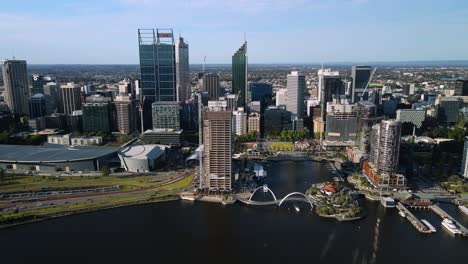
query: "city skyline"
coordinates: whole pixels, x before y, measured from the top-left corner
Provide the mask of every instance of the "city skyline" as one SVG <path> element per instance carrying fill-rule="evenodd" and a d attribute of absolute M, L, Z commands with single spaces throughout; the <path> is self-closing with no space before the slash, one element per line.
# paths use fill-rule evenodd
<path fill-rule="evenodd" d="M 339 0 L 326 2 L 294 0 L 284 1 L 257 1 L 253 3 L 241 0 L 230 0 L 215 4 L 213 0 L 197 1 L 185 1 L 181 3 L 166 3 L 162 1 L 134 0 L 108 0 L 95 3 L 88 1 L 60 1 L 50 0 L 37 3 L 33 1 L 3 2 L 0 14 L 0 28 L 5 39 L 0 45 L 0 58 L 12 58 L 25 59 L 31 64 L 138 64 L 138 44 L 134 41 L 138 28 L 173 28 L 175 35 L 181 34 L 191 46 L 190 61 L 195 64 L 203 62 L 203 57 L 207 55 L 207 64 L 229 63 L 231 54 L 244 39 L 246 32 L 250 53 L 249 63 L 293 63 L 405 61 L 450 60 L 468 60 L 468 37 L 459 33 L 466 31 L 468 23 L 468 4 L 458 0 L 445 2 L 429 1 L 417 1 L 407 2 L 360 0 Z M 35 39 L 35 45 L 29 45 L 29 39 Z M 360 14 L 358 19 L 352 19 L 352 14 Z M 283 52 L 287 46 L 292 47 Z"/>

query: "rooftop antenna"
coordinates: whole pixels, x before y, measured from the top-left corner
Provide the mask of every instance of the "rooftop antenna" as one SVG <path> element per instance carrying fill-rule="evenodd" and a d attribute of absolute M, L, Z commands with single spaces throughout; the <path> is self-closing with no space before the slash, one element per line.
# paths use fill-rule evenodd
<path fill-rule="evenodd" d="M 244 32 L 244 42 L 246 42 L 246 32 Z"/>

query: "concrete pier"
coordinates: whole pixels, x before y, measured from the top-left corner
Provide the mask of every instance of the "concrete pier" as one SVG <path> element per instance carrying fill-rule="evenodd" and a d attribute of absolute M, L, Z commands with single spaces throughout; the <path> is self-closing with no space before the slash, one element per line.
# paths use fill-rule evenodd
<path fill-rule="evenodd" d="M 405 213 L 406 214 L 406 218 L 414 225 L 419 232 L 424 233 L 431 233 L 431 230 L 425 225 L 415 216 L 401 203 L 399 201 L 398 204 L 396 206 L 399 210 L 400 211 Z"/>

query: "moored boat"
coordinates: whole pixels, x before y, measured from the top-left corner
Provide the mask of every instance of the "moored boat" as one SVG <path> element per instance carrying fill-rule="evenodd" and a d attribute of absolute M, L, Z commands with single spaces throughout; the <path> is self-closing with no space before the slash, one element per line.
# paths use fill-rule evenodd
<path fill-rule="evenodd" d="M 427 220 L 423 219 L 421 219 L 421 223 L 422 222 L 428 227 L 431 232 L 436 232 L 436 231 L 435 227 L 430 224 Z"/>
<path fill-rule="evenodd" d="M 447 218 L 446 218 L 442 221 L 442 225 L 449 231 L 453 234 L 461 234 L 462 232 L 460 230 L 451 219 Z"/>

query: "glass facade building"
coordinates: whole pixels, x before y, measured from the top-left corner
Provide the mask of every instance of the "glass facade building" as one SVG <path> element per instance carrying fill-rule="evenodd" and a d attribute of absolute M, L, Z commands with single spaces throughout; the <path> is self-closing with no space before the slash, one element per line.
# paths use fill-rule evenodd
<path fill-rule="evenodd" d="M 97 102 L 95 103 L 89 103 L 83 104 L 82 109 L 82 115 L 83 131 L 87 133 L 92 132 L 112 132 L 114 127 L 114 113 L 112 105 L 110 102 Z"/>
<path fill-rule="evenodd" d="M 171 129 L 180 130 L 180 120 L 181 108 L 178 102 L 156 102 L 152 104 L 153 128 L 154 129 Z"/>
<path fill-rule="evenodd" d="M 272 99 L 273 94 L 272 89 L 272 85 L 267 83 L 253 82 L 249 84 L 249 97 L 250 95 L 249 101 L 259 101 L 268 104 L 270 104 Z"/>
<path fill-rule="evenodd" d="M 371 67 L 369 66 L 352 66 L 352 74 L 351 72 L 352 78 L 352 102 L 355 103 L 359 101 L 369 80 L 371 73 Z M 363 96 L 363 100 L 368 100 L 366 99 L 368 94 Z"/>
<path fill-rule="evenodd" d="M 31 93 L 33 95 L 39 93 L 44 93 L 44 85 L 50 82 L 55 82 L 55 81 L 52 77 L 48 76 L 45 76 L 37 74 L 33 74 L 32 77 L 31 82 L 32 86 Z"/>
<path fill-rule="evenodd" d="M 248 69 L 247 65 L 248 61 L 247 52 L 247 42 L 243 42 L 245 43 L 236 51 L 232 57 L 232 92 L 239 95 L 238 100 L 238 106 L 246 106 L 246 97 L 247 81 Z"/>
<path fill-rule="evenodd" d="M 151 108 L 151 103 L 159 101 L 177 101 L 176 82 L 176 73 L 175 50 L 175 46 L 172 29 L 138 29 L 139 45 L 140 67 L 140 97 L 144 98 L 145 103 L 144 110 L 144 125 L 145 129 L 151 128 L 152 121 Z"/>
<path fill-rule="evenodd" d="M 2 68 L 3 78 L 5 89 L 5 101 L 12 112 L 20 114 L 29 114 L 29 109 L 28 100 L 30 96 L 30 92 L 29 87 L 27 73 L 27 66 L 26 61 L 22 60 L 3 60 L 2 63 Z"/>

